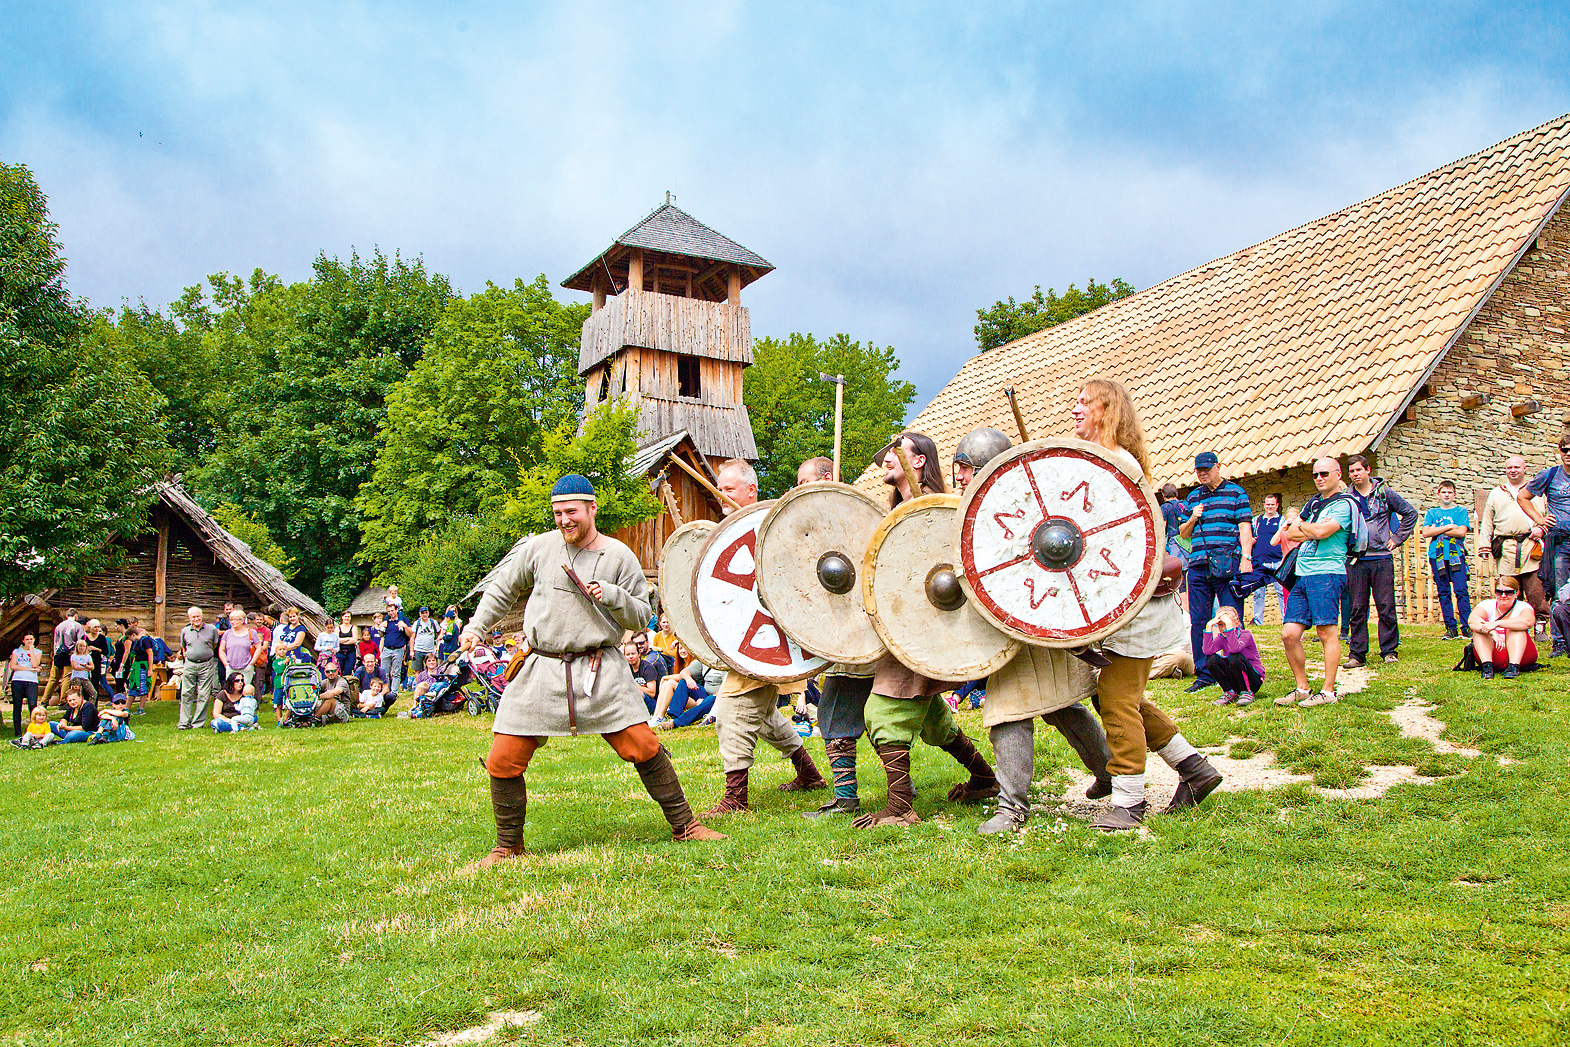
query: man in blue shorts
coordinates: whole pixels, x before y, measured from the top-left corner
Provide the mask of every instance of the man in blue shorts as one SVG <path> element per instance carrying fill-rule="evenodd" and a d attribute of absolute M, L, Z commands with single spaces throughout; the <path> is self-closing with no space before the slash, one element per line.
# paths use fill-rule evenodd
<path fill-rule="evenodd" d="M 1312 468 L 1317 493 L 1300 512 L 1289 512 L 1284 526 L 1287 538 L 1303 542 L 1297 552 L 1296 581 L 1290 591 L 1282 634 L 1284 651 L 1295 679 L 1296 689 L 1274 700 L 1276 705 L 1318 706 L 1339 701 L 1334 687 L 1340 653 L 1337 625 L 1340 602 L 1346 583 L 1346 550 L 1354 506 L 1343 485 L 1341 467 L 1335 458 L 1318 458 Z M 1311 693 L 1306 668 L 1307 659 L 1302 639 L 1307 626 L 1314 626 L 1323 645 L 1325 684 L 1317 694 Z"/>

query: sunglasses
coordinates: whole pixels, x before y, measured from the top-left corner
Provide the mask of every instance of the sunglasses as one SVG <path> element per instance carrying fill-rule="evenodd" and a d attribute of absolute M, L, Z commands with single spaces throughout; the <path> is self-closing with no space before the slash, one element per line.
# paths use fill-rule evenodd
<path fill-rule="evenodd" d="M 1327 470 L 1325 471 L 1315 471 L 1311 474 L 1316 478 L 1332 476 L 1332 471 Z"/>
<path fill-rule="evenodd" d="M 1503 595 L 1516 596 L 1519 590 L 1508 588 L 1495 588 L 1495 595 Z"/>

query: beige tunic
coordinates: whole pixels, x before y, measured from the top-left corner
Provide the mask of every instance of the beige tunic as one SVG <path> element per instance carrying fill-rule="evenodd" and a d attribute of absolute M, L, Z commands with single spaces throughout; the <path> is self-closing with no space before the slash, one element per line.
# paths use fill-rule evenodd
<path fill-rule="evenodd" d="M 1503 484 L 1490 491 L 1478 530 L 1478 548 L 1489 549 L 1493 536 L 1514 536 L 1527 534 L 1535 524 L 1520 506 L 1516 498 L 1523 488 L 1511 488 Z M 1498 572 L 1505 575 L 1526 574 L 1538 570 L 1539 560 L 1529 554 L 1535 544 L 1529 539 L 1524 541 L 1514 537 L 1503 537 Z M 1540 511 L 1544 508 L 1545 500 L 1539 497 L 1532 500 Z"/>
<path fill-rule="evenodd" d="M 648 719 L 646 706 L 625 659 L 615 650 L 625 630 L 643 628 L 652 613 L 647 583 L 637 558 L 623 543 L 603 535 L 600 548 L 586 551 L 569 547 L 559 532 L 554 531 L 531 538 L 509 569 L 483 597 L 467 629 L 484 635 L 522 599 L 526 601 L 523 632 L 532 650 L 555 652 L 599 652 L 598 669 L 591 674 L 589 657 L 576 659 L 571 666 L 578 734 L 611 734 Z M 505 690 L 492 728 L 495 733 L 525 736 L 565 736 L 571 734 L 566 696 L 566 665 L 560 660 L 532 653 Z M 602 591 L 598 611 L 565 574 L 562 565 L 571 565 L 583 582 L 599 581 Z"/>
<path fill-rule="evenodd" d="M 1065 650 L 1029 645 L 1024 645 L 1012 660 L 988 678 L 982 724 L 987 727 L 1029 719 L 1062 709 L 1092 694 L 1096 686 L 1096 673 L 1087 663 Z"/>

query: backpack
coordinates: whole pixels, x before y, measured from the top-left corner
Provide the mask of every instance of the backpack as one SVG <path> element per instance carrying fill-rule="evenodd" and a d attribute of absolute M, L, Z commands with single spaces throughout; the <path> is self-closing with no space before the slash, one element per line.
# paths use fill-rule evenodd
<path fill-rule="evenodd" d="M 1368 518 L 1364 513 L 1356 499 L 1346 492 L 1336 496 L 1349 498 L 1353 502 L 1352 522 L 1347 538 L 1347 558 L 1354 561 L 1369 550 L 1368 524 Z M 1375 494 L 1379 499 L 1383 510 L 1388 513 L 1388 505 L 1384 497 L 1385 486 L 1381 484 L 1376 490 Z M 1331 499 L 1325 501 L 1321 506 L 1328 503 Z"/>
<path fill-rule="evenodd" d="M 154 663 L 166 663 L 172 656 L 173 652 L 161 636 L 152 636 L 151 645 Z"/>
<path fill-rule="evenodd" d="M 1302 518 L 1304 522 L 1317 522 L 1324 509 L 1336 499 L 1344 498 L 1352 502 L 1352 525 L 1347 538 L 1347 554 L 1350 559 L 1367 551 L 1368 541 L 1366 520 L 1357 503 L 1346 491 L 1327 499 L 1323 499 L 1316 495 L 1305 508 Z M 1275 571 L 1275 576 L 1283 587 L 1290 589 L 1297 583 L 1296 565 L 1299 553 L 1310 542 L 1314 542 L 1317 550 L 1317 539 L 1310 539 L 1301 543 L 1289 552 Z"/>

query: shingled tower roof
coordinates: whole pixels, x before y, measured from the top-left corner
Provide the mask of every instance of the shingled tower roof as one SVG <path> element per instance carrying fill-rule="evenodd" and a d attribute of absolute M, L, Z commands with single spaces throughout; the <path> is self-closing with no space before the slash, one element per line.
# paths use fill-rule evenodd
<path fill-rule="evenodd" d="M 990 425 L 1011 433 L 1015 428 L 1001 389 L 1014 385 L 1032 435 L 1070 434 L 1069 408 L 1084 380 L 1101 374 L 1127 384 L 1148 430 L 1154 479 L 1186 475 L 1195 452 L 1214 449 L 1231 477 L 1300 465 L 1319 453 L 1356 453 L 1379 444 L 1484 304 L 1570 193 L 1570 115 L 1566 115 L 1316 221 L 1178 275 L 1139 293 L 972 358 L 909 426 L 932 436 L 946 453 L 974 426 Z"/>
<path fill-rule="evenodd" d="M 625 256 L 630 249 L 641 249 L 669 257 L 716 264 L 697 267 L 700 282 L 706 278 L 705 270 L 722 272 L 733 264 L 741 269 L 743 286 L 775 268 L 760 256 L 714 230 L 667 201 L 615 240 L 605 251 L 562 282 L 562 287 L 591 292 L 596 273 L 615 272 L 615 294 L 625 287 Z M 658 263 L 652 258 L 648 264 L 651 268 Z"/>

